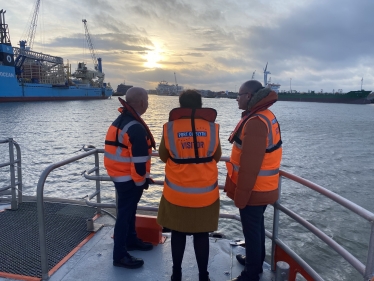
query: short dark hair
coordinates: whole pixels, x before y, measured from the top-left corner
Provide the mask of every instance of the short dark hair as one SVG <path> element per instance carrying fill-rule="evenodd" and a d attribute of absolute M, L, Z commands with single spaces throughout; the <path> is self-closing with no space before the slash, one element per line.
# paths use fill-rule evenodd
<path fill-rule="evenodd" d="M 193 108 L 191 109 L 201 108 L 202 106 L 202 98 L 201 94 L 194 90 L 185 90 L 180 94 L 179 99 L 180 107 L 183 108 Z"/>

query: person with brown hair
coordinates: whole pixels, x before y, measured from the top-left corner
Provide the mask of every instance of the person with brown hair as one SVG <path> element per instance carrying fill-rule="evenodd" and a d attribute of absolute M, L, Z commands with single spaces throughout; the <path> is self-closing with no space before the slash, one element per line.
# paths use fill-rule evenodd
<path fill-rule="evenodd" d="M 215 123 L 217 112 L 211 108 L 202 108 L 202 99 L 200 94 L 193 90 L 186 90 L 179 96 L 180 108 L 172 109 L 169 115 L 169 121 L 163 127 L 163 134 L 159 149 L 159 154 L 162 161 L 166 163 L 165 168 L 165 176 L 163 194 L 160 202 L 157 220 L 159 224 L 171 230 L 171 247 L 173 263 L 173 272 L 170 280 L 179 281 L 182 277 L 182 270 L 181 266 L 185 248 L 187 235 L 193 235 L 193 242 L 199 273 L 199 281 L 210 281 L 208 272 L 209 246 L 209 232 L 217 230 L 220 204 L 219 196 L 217 163 L 222 155 L 219 137 L 219 125 Z"/>
<path fill-rule="evenodd" d="M 269 88 L 264 88 L 259 81 L 249 80 L 241 85 L 237 99 L 239 109 L 243 110 L 242 118 L 236 126 L 229 139 L 233 146 L 230 161 L 226 163 L 228 172 L 225 185 L 225 191 L 228 197 L 234 200 L 235 206 L 239 208 L 246 248 L 246 257 L 237 257 L 239 261 L 245 260 L 245 267 L 240 276 L 230 281 L 258 281 L 262 272 L 262 267 L 265 257 L 265 240 L 264 213 L 268 204 L 273 204 L 279 197 L 278 185 L 279 181 L 279 171 L 282 155 L 282 142 L 279 124 L 275 116 L 268 108 L 277 101 L 277 94 Z"/>

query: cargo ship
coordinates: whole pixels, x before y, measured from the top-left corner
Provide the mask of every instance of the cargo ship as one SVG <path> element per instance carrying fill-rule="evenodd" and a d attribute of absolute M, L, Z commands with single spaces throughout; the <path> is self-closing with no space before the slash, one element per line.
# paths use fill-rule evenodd
<path fill-rule="evenodd" d="M 359 104 L 368 104 L 372 102 L 368 97 L 371 92 L 372 91 L 359 90 L 355 91 L 351 91 L 347 93 L 316 93 L 312 92 L 308 93 L 291 92 L 282 92 L 278 93 L 278 101 L 293 101 L 312 102 L 335 103 Z"/>
<path fill-rule="evenodd" d="M 297 91 L 280 92 L 279 89 L 281 85 L 276 83 L 271 83 L 270 78 L 268 81 L 267 76 L 271 72 L 267 71 L 267 63 L 264 72 L 264 85 L 265 85 L 275 91 L 278 95 L 278 101 L 292 101 L 311 102 L 334 103 L 359 104 L 368 104 L 374 102 L 374 96 L 371 91 L 359 90 L 355 91 L 351 91 L 347 93 L 343 93 L 342 90 L 332 93 L 328 93 L 322 92 L 316 93 L 313 91 L 306 93 L 297 92 Z"/>
<path fill-rule="evenodd" d="M 113 93 L 113 96 L 124 96 L 126 94 L 127 90 L 133 87 L 132 85 L 127 85 L 124 83 L 122 83 L 117 86 L 117 90 Z"/>
<path fill-rule="evenodd" d="M 91 54 L 95 60 L 95 70 L 89 70 L 84 62 L 79 62 L 77 68 L 73 74 L 69 63 L 65 64 L 61 57 L 53 56 L 33 51 L 27 45 L 27 41 L 20 41 L 20 47 L 13 47 L 11 43 L 8 26 L 5 22 L 5 11 L 0 9 L 0 102 L 44 101 L 106 99 L 112 96 L 113 90 L 110 85 L 104 82 L 105 75 L 102 71 L 102 62 L 101 58 L 96 59 L 92 48 Z M 89 36 L 85 20 L 83 20 L 86 30 L 86 37 Z"/>

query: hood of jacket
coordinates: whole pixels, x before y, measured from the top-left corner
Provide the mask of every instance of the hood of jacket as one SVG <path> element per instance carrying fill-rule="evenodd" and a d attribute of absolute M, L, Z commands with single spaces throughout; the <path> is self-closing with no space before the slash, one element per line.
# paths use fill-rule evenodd
<path fill-rule="evenodd" d="M 252 113 L 259 110 L 260 109 L 265 109 L 269 107 L 278 100 L 278 96 L 276 92 L 275 92 L 271 89 L 267 87 L 261 89 L 254 94 L 251 99 L 248 103 L 246 112 L 250 111 Z"/>

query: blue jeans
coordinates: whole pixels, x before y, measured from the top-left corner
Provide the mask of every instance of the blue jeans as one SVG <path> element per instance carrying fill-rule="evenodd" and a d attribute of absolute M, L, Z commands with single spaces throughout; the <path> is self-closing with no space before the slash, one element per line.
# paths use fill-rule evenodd
<path fill-rule="evenodd" d="M 136 215 L 137 205 L 141 197 L 143 192 L 143 188 L 135 185 L 133 181 L 127 182 L 114 182 L 115 187 L 117 192 L 117 218 L 114 229 L 114 239 L 113 260 L 118 261 L 127 255 L 127 244 L 133 244 L 138 240 L 137 235 L 135 227 L 135 221 Z"/>
<path fill-rule="evenodd" d="M 267 205 L 259 206 L 248 206 L 248 204 L 245 208 L 239 209 L 245 241 L 246 249 L 246 261 L 245 268 L 242 274 L 246 279 L 244 280 L 257 281 L 260 279 L 259 274 L 262 273 L 262 267 L 265 257 L 265 236 L 264 217 L 264 213 L 266 209 Z"/>

